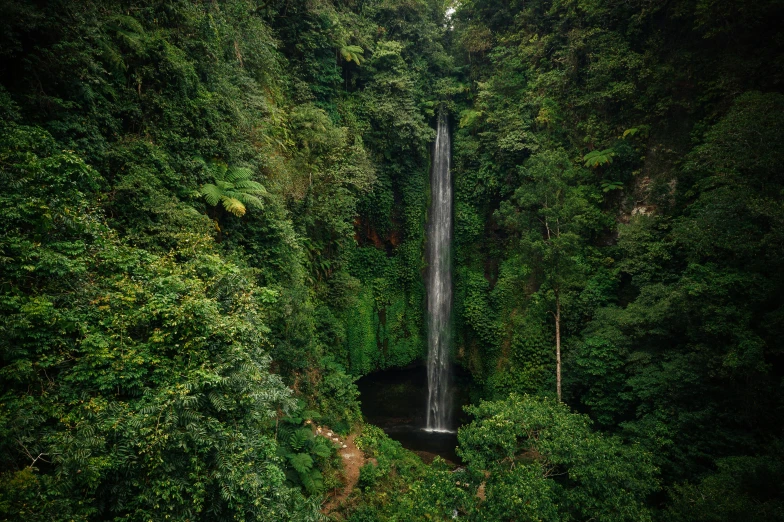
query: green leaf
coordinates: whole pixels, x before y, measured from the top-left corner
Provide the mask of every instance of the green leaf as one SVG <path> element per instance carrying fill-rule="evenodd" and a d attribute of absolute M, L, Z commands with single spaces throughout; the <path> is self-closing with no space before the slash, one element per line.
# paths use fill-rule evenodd
<path fill-rule="evenodd" d="M 365 60 L 363 55 L 364 51 L 361 47 L 354 45 L 349 45 L 341 47 L 340 52 L 343 59 L 347 61 L 357 63 L 355 64 L 360 65 L 362 60 Z"/>
<path fill-rule="evenodd" d="M 330 448 L 325 441 L 324 443 L 323 438 L 315 442 L 311 450 L 313 454 L 323 458 L 326 458 L 330 456 L 332 452 L 331 448 Z"/>
<path fill-rule="evenodd" d="M 211 184 L 206 184 L 201 188 L 200 192 L 204 197 L 208 204 L 215 206 L 219 202 L 222 195 L 222 190 L 215 185 Z"/>
<path fill-rule="evenodd" d="M 314 469 L 306 473 L 301 473 L 300 478 L 306 490 L 311 494 L 321 494 L 325 489 L 323 481 L 323 477 L 320 471 Z"/>
<path fill-rule="evenodd" d="M 599 151 L 599 150 L 592 151 L 585 155 L 583 159 L 586 167 L 590 167 L 597 168 L 598 166 L 612 163 L 612 159 L 615 155 L 615 151 L 610 148 Z"/>
<path fill-rule="evenodd" d="M 311 470 L 313 466 L 313 459 L 309 454 L 305 453 L 297 453 L 288 455 L 288 459 L 291 466 L 298 472 L 302 474 L 307 472 Z"/>
<path fill-rule="evenodd" d="M 245 205 L 237 199 L 228 197 L 223 197 L 222 200 L 225 209 L 232 214 L 238 217 L 240 217 L 244 215 L 246 211 Z"/>
<path fill-rule="evenodd" d="M 603 192 L 608 192 L 612 190 L 619 190 L 623 189 L 623 183 L 619 181 L 614 181 L 602 180 L 601 185 Z"/>
<path fill-rule="evenodd" d="M 294 449 L 298 451 L 304 448 L 305 444 L 314 437 L 310 429 L 306 428 L 302 428 L 293 432 L 290 436 L 288 441 L 290 446 Z"/>

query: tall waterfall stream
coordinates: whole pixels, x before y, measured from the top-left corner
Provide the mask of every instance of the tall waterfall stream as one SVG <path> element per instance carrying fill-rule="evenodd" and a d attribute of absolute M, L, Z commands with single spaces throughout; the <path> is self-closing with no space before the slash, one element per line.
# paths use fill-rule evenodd
<path fill-rule="evenodd" d="M 450 368 L 452 285 L 452 240 L 453 200 L 450 161 L 451 148 L 447 116 L 443 113 L 439 116 L 431 176 L 431 197 L 427 233 L 427 257 L 429 264 L 427 279 L 427 306 L 428 352 L 427 368 L 428 382 L 428 398 L 426 430 L 440 432 L 451 431 L 452 403 L 450 391 Z"/>
<path fill-rule="evenodd" d="M 429 265 L 426 283 L 427 303 L 428 358 L 426 367 L 416 364 L 403 368 L 394 368 L 366 375 L 357 381 L 361 396 L 363 415 L 368 422 L 380 427 L 391 437 L 429 462 L 438 455 L 453 463 L 460 462 L 455 450 L 457 443 L 456 428 L 468 419 L 461 412 L 461 405 L 468 404 L 473 381 L 469 373 L 450 364 L 451 339 L 452 271 L 453 200 L 450 161 L 451 149 L 447 115 L 440 115 L 431 171 L 431 201 L 428 215 L 427 242 L 426 253 Z"/>

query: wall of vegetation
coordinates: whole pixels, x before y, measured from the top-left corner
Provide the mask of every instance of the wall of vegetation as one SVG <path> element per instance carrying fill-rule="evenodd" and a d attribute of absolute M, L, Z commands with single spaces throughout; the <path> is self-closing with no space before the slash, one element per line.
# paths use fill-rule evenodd
<path fill-rule="evenodd" d="M 555 396 L 555 319 L 559 303 L 565 403 L 592 418 L 594 425 L 652 453 L 660 492 L 648 498 L 651 507 L 668 509 L 662 520 L 774 520 L 782 515 L 782 331 L 782 189 L 784 77 L 780 2 L 678 0 L 673 2 L 553 0 L 514 2 L 468 0 L 457 5 L 450 42 L 465 90 L 452 98 L 456 124 L 456 310 L 460 340 L 455 357 L 481 381 L 487 398 L 505 399 L 510 392 Z"/>
<path fill-rule="evenodd" d="M 784 165 L 784 39 L 781 1 L 713 0 L 467 0 L 454 5 L 438 0 L 0 1 L 0 504 L 0 520 L 318 520 L 325 493 L 341 488 L 341 457 L 305 424 L 311 419 L 341 433 L 358 430 L 357 445 L 368 457 L 355 491 L 332 516 L 335 520 L 584 520 L 771 521 L 784 519 L 783 381 Z M 424 357 L 424 247 L 432 125 L 439 109 L 449 110 L 454 128 L 456 362 L 471 371 L 485 400 L 468 408 L 474 421 L 459 431 L 461 470 L 437 460 L 428 467 L 376 428 L 361 425 L 354 377 Z M 556 337 L 563 355 L 563 402 L 556 401 Z"/>
<path fill-rule="evenodd" d="M 461 468 L 455 471 L 439 460 L 426 469 L 416 469 L 400 458 L 395 469 L 399 478 L 382 480 L 375 473 L 391 464 L 370 465 L 351 520 L 450 520 L 775 521 L 784 519 L 783 338 L 784 185 L 779 172 L 784 161 L 784 39 L 782 2 L 679 0 L 665 2 L 597 0 L 462 1 L 457 4 L 445 42 L 456 61 L 448 105 L 454 120 L 456 361 L 472 372 L 487 400 L 467 408 L 474 420 L 459 430 Z M 561 340 L 563 402 L 556 400 L 556 331 Z M 375 448 L 394 454 L 387 442 L 377 440 Z"/>
<path fill-rule="evenodd" d="M 300 427 L 309 418 L 346 433 L 359 416 L 353 377 L 392 365 L 406 365 L 423 354 L 423 231 L 432 119 L 440 94 L 437 80 L 451 63 L 442 46 L 444 6 L 423 2 L 108 1 L 60 1 L 0 2 L 0 173 L 4 187 L 0 220 L 0 383 L 0 520 L 227 520 L 316 520 L 323 491 L 339 486 L 340 457 Z"/>

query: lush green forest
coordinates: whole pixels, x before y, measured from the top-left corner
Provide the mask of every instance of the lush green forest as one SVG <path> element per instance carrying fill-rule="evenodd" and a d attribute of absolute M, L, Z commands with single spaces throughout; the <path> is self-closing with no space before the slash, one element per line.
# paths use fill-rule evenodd
<path fill-rule="evenodd" d="M 0 520 L 51 521 L 251 520 L 418 521 L 784 521 L 784 97 L 784 3 L 780 0 L 211 0 L 0 0 Z M 424 272 L 431 149 L 441 112 L 452 122 L 454 193 L 454 362 L 473 378 L 468 422 L 458 430 L 460 466 L 437 458 L 429 465 L 363 419 L 355 379 L 382 370 L 419 364 L 427 355 Z M 358 477 L 349 477 L 344 440 L 363 453 Z"/>

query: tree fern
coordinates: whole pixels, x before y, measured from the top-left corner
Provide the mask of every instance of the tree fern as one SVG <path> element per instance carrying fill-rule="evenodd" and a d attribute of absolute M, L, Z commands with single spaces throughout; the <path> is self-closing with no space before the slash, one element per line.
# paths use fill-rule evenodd
<path fill-rule="evenodd" d="M 209 183 L 202 186 L 199 192 L 209 205 L 214 206 L 221 204 L 226 211 L 238 217 L 242 217 L 247 212 L 247 207 L 258 208 L 263 208 L 263 203 L 259 196 L 267 194 L 263 185 L 250 179 L 253 173 L 251 169 L 242 167 L 230 166 L 217 162 L 208 165 L 201 160 L 204 165 L 213 173 L 216 183 Z"/>
<path fill-rule="evenodd" d="M 251 178 L 253 173 L 251 169 L 243 167 L 237 167 L 233 166 L 231 167 L 227 167 L 225 171 L 225 179 L 230 182 L 235 183 L 241 182 L 247 180 Z"/>
<path fill-rule="evenodd" d="M 293 469 L 295 469 L 298 473 L 302 474 L 307 472 L 311 470 L 313 466 L 313 459 L 309 454 L 305 453 L 295 453 L 286 455 L 288 460 Z"/>
<path fill-rule="evenodd" d="M 647 138 L 649 135 L 650 127 L 647 125 L 640 125 L 640 126 L 628 129 L 623 132 L 622 137 L 624 139 L 628 137 L 634 137 L 637 135 L 642 138 Z"/>
<path fill-rule="evenodd" d="M 319 438 L 316 442 L 314 442 L 311 448 L 311 453 L 319 457 L 326 458 L 330 456 L 332 452 L 331 448 L 328 445 L 323 438 Z"/>
<path fill-rule="evenodd" d="M 343 59 L 349 62 L 354 62 L 359 66 L 364 59 L 363 55 L 364 51 L 361 47 L 354 45 L 349 45 L 341 47 L 340 52 Z"/>
<path fill-rule="evenodd" d="M 610 148 L 599 151 L 599 150 L 592 151 L 585 155 L 583 159 L 586 167 L 590 167 L 597 168 L 598 166 L 612 163 L 615 152 L 613 149 Z"/>
<path fill-rule="evenodd" d="M 223 191 L 215 185 L 211 184 L 205 184 L 201 189 L 201 193 L 209 205 L 213 206 L 217 205 L 223 195 Z"/>
<path fill-rule="evenodd" d="M 603 192 L 608 192 L 612 190 L 623 190 L 623 183 L 619 181 L 602 180 L 601 185 Z"/>
<path fill-rule="evenodd" d="M 308 493 L 313 494 L 320 494 L 325 490 L 322 473 L 314 468 L 308 472 L 301 473 L 300 476 L 302 483 Z"/>
<path fill-rule="evenodd" d="M 238 217 L 240 217 L 244 215 L 246 211 L 246 207 L 242 202 L 235 198 L 227 196 L 221 197 L 221 201 L 226 211 Z"/>
<path fill-rule="evenodd" d="M 293 432 L 290 436 L 288 441 L 291 448 L 297 451 L 302 450 L 313 437 L 313 436 L 309 429 L 305 428 L 301 428 Z"/>

